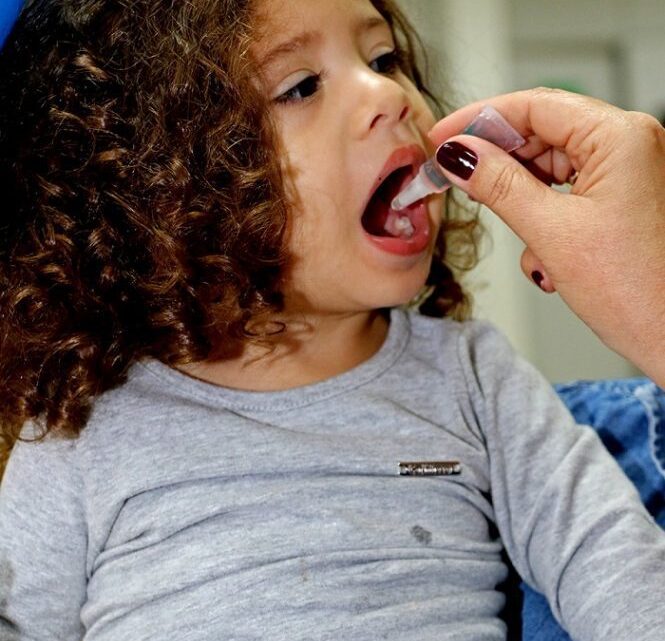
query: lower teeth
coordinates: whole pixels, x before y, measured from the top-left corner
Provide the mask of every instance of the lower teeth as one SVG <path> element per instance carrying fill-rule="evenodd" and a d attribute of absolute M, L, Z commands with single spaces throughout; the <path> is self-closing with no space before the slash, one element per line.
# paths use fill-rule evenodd
<path fill-rule="evenodd" d="M 400 233 L 408 237 L 412 236 L 415 230 L 409 218 L 407 217 L 400 217 L 396 222 L 395 226 Z"/>
<path fill-rule="evenodd" d="M 395 236 L 405 238 L 411 238 L 416 230 L 408 216 L 390 215 L 386 221 L 384 228 L 387 232 Z"/>

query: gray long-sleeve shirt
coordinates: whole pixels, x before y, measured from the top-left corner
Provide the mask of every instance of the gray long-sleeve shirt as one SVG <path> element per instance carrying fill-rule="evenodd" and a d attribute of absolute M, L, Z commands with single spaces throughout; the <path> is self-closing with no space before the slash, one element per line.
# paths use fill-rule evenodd
<path fill-rule="evenodd" d="M 205 384 L 151 360 L 133 367 L 127 384 L 100 397 L 85 432 L 75 441 L 49 439 L 39 444 L 17 444 L 0 490 L 0 641 L 160 641 L 281 640 L 324 641 L 430 640 L 491 641 L 505 639 L 505 625 L 498 616 L 505 599 L 498 586 L 506 577 L 503 547 L 522 576 L 547 596 L 557 617 L 577 640 L 661 641 L 665 619 L 665 536 L 642 507 L 637 495 L 590 428 L 576 426 L 548 385 L 489 326 L 479 323 L 456 324 L 393 310 L 388 338 L 376 356 L 350 371 L 318 384 L 280 392 L 243 392 Z M 400 461 L 459 460 L 461 474 L 449 476 L 400 476 Z"/>

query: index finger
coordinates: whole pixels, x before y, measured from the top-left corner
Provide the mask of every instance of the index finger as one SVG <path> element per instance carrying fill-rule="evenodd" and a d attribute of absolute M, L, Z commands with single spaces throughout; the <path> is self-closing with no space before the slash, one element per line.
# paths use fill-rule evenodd
<path fill-rule="evenodd" d="M 526 139 L 535 134 L 550 146 L 565 148 L 576 128 L 586 119 L 598 120 L 609 111 L 621 110 L 597 99 L 556 89 L 539 88 L 505 94 L 474 102 L 452 113 L 435 124 L 428 134 L 433 143 L 437 146 L 449 138 L 460 133 L 482 109 L 486 105 L 492 105 Z"/>

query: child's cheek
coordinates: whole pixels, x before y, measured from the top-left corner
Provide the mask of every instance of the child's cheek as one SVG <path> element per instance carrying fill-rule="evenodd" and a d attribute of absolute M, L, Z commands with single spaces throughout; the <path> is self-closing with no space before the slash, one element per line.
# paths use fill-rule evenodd
<path fill-rule="evenodd" d="M 419 131 L 423 134 L 427 134 L 436 122 L 436 118 L 426 101 L 423 95 L 419 92 L 415 86 L 410 83 L 409 98 L 414 114 L 413 119 Z M 425 142 L 430 142 L 426 136 L 424 138 Z"/>

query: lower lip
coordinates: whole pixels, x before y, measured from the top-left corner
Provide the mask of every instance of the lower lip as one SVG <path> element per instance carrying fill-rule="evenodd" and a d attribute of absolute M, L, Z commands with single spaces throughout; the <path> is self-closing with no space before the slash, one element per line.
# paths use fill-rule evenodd
<path fill-rule="evenodd" d="M 423 200 L 409 208 L 409 217 L 415 229 L 414 234 L 409 238 L 402 238 L 386 236 L 375 236 L 364 232 L 367 239 L 374 245 L 384 252 L 395 255 L 404 256 L 411 256 L 422 253 L 428 248 L 430 239 L 430 228 L 427 203 Z"/>

